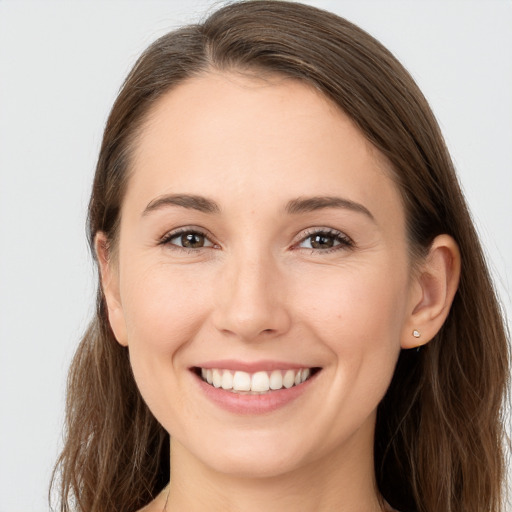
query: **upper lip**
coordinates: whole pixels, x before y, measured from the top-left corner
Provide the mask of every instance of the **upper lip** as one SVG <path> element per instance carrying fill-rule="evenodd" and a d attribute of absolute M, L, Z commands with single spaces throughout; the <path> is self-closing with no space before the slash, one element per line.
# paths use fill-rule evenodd
<path fill-rule="evenodd" d="M 195 368 L 214 369 L 222 369 L 236 371 L 243 371 L 249 373 L 254 373 L 260 371 L 267 371 L 280 370 L 312 368 L 313 366 L 309 364 L 294 363 L 283 361 L 267 360 L 263 360 L 251 362 L 225 359 L 227 360 L 218 360 L 202 362 L 194 366 Z"/>

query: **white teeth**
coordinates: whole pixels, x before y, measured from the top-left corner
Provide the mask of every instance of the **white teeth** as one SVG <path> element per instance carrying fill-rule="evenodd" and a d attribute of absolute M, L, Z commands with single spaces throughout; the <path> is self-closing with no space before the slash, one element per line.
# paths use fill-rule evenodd
<path fill-rule="evenodd" d="M 261 371 L 252 374 L 242 371 L 233 371 L 222 369 L 207 369 L 201 368 L 200 374 L 203 380 L 217 388 L 221 388 L 228 391 L 237 392 L 251 392 L 256 394 L 269 392 L 269 390 L 279 390 L 283 388 L 288 389 L 304 382 L 311 376 L 311 372 L 310 368 L 306 368 L 297 370 L 275 370 L 271 372 Z"/>
<path fill-rule="evenodd" d="M 288 370 L 285 374 L 283 378 L 283 386 L 288 389 L 292 387 L 294 384 L 295 376 L 295 372 L 292 370 Z"/>
<path fill-rule="evenodd" d="M 251 391 L 251 377 L 249 373 L 241 371 L 237 371 L 234 375 L 233 382 L 233 389 L 237 391 Z"/>
<path fill-rule="evenodd" d="M 270 383 L 269 385 L 270 389 L 274 390 L 281 389 L 283 386 L 283 379 L 281 371 L 277 370 L 276 370 L 271 373 L 270 378 Z"/>
<path fill-rule="evenodd" d="M 270 386 L 269 377 L 267 373 L 263 371 L 261 371 L 253 374 L 251 381 L 251 391 L 262 392 L 268 391 Z"/>
<path fill-rule="evenodd" d="M 222 378 L 221 371 L 217 369 L 213 369 L 212 376 L 212 380 L 213 386 L 217 388 L 221 387 L 222 382 Z"/>
<path fill-rule="evenodd" d="M 222 375 L 222 382 L 221 387 L 226 390 L 234 389 L 233 388 L 233 376 L 231 372 L 225 370 Z"/>

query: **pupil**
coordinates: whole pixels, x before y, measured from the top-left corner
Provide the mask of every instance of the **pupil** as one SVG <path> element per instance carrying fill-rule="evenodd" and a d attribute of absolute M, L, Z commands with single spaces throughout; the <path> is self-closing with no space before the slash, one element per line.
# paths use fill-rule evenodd
<path fill-rule="evenodd" d="M 183 247 L 190 248 L 199 248 L 204 246 L 204 236 L 194 233 L 190 233 L 182 235 L 182 243 Z"/>
<path fill-rule="evenodd" d="M 314 248 L 329 248 L 333 247 L 333 239 L 331 236 L 319 234 L 320 235 L 315 235 L 312 240 L 311 245 Z"/>

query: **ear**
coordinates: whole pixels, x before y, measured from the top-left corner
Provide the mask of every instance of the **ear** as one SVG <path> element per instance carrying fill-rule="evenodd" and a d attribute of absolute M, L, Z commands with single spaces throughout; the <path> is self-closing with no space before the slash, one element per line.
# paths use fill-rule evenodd
<path fill-rule="evenodd" d="M 451 236 L 444 234 L 435 238 L 427 255 L 420 264 L 413 279 L 409 309 L 410 313 L 404 325 L 401 340 L 401 348 L 408 349 L 418 347 L 427 343 L 435 336 L 442 326 L 448 315 L 458 286 L 460 274 L 460 252 L 457 244 Z"/>
<path fill-rule="evenodd" d="M 126 327 L 119 289 L 119 274 L 117 266 L 110 254 L 108 240 L 104 232 L 98 232 L 95 237 L 95 249 L 99 265 L 101 284 L 107 307 L 110 326 L 118 342 L 123 346 L 127 346 Z"/>

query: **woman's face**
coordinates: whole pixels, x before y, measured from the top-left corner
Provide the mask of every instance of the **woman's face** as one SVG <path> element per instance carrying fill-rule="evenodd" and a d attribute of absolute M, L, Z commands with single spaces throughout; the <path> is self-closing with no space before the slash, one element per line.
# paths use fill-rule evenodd
<path fill-rule="evenodd" d="M 407 320 L 412 308 L 412 276 L 405 230 L 404 212 L 398 192 L 382 159 L 344 114 L 311 87 L 290 79 L 275 78 L 264 80 L 236 74 L 208 74 L 190 80 L 161 97 L 143 128 L 135 150 L 132 172 L 122 210 L 117 265 L 106 286 L 111 324 L 120 343 L 128 346 L 135 378 L 146 403 L 183 453 L 220 472 L 265 476 L 281 474 L 314 462 L 359 464 L 371 457 L 376 409 L 390 382 L 403 337 L 410 336 Z"/>

